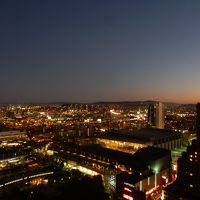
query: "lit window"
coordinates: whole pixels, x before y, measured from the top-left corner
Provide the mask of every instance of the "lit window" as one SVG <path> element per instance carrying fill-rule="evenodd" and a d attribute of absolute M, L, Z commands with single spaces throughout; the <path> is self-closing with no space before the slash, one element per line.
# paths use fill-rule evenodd
<path fill-rule="evenodd" d="M 192 189 L 194 187 L 191 183 L 190 186 Z"/>
<path fill-rule="evenodd" d="M 194 153 L 197 155 L 197 152 Z"/>
<path fill-rule="evenodd" d="M 190 173 L 190 176 L 193 176 L 193 173 Z"/>
<path fill-rule="evenodd" d="M 194 155 L 190 155 L 191 159 L 193 156 Z"/>
<path fill-rule="evenodd" d="M 133 197 L 129 196 L 130 195 L 123 194 L 123 197 L 128 200 L 133 200 Z"/>
<path fill-rule="evenodd" d="M 130 192 L 132 192 L 129 188 L 125 187 L 124 190 Z"/>
<path fill-rule="evenodd" d="M 194 161 L 191 159 L 190 157 L 190 161 Z"/>
<path fill-rule="evenodd" d="M 176 171 L 177 170 L 177 166 L 175 165 L 173 165 L 173 170 Z"/>

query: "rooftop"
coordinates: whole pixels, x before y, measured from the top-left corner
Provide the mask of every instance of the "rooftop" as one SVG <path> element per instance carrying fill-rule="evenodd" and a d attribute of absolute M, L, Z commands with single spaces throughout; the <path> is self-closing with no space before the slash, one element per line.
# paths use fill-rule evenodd
<path fill-rule="evenodd" d="M 112 160 L 116 161 L 117 162 L 126 166 L 129 166 L 138 169 L 142 169 L 140 170 L 147 168 L 146 163 L 140 162 L 136 159 L 134 158 L 133 154 L 126 153 L 119 151 L 114 150 L 106 148 L 103 148 L 97 145 L 88 145 L 86 146 L 82 146 L 80 147 L 82 151 L 99 156 Z"/>
<path fill-rule="evenodd" d="M 182 137 L 180 133 L 174 131 L 163 129 L 149 128 L 146 128 L 142 129 L 134 131 L 117 131 L 107 132 L 98 137 L 100 138 L 114 140 L 132 142 L 137 142 L 146 144 L 146 143 L 165 138 L 169 138 L 168 137 L 177 135 L 180 137 Z"/>
<path fill-rule="evenodd" d="M 139 150 L 134 154 L 125 153 L 123 152 L 101 147 L 97 145 L 89 145 L 87 146 L 81 146 L 81 150 L 82 150 L 89 153 L 104 157 L 109 159 L 114 160 L 120 163 L 121 164 L 132 167 L 136 169 L 142 169 L 149 168 L 149 165 L 163 158 L 168 156 L 168 157 L 170 161 L 171 155 L 169 150 L 151 147 L 143 148 Z M 162 168 L 166 168 L 166 166 L 162 166 Z"/>

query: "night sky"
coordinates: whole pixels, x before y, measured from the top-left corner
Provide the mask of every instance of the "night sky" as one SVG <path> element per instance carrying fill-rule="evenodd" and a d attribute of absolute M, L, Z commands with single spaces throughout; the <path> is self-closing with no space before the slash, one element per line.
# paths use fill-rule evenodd
<path fill-rule="evenodd" d="M 72 102 L 114 101 L 155 100 L 186 103 L 194 103 L 200 100 L 200 0 L 145 0 L 82 0 L 78 1 L 74 0 L 37 0 L 12 0 L 1 0 L 0 5 L 0 95 L 0 102 Z"/>

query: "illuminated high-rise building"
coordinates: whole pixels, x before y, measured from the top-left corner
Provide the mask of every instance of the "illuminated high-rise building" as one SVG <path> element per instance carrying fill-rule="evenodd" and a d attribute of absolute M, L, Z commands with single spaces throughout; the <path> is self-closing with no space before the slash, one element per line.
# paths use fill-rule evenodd
<path fill-rule="evenodd" d="M 158 102 L 154 104 L 149 106 L 148 113 L 148 124 L 150 127 L 162 129 L 164 128 L 164 106 L 162 102 Z"/>
<path fill-rule="evenodd" d="M 178 169 L 177 178 L 175 182 L 167 187 L 163 192 L 163 195 L 164 199 L 169 200 L 181 199 L 186 200 L 188 199 L 193 200 L 200 199 L 200 146 L 200 103 L 198 103 L 197 106 L 196 130 L 197 134 L 197 140 L 192 140 L 192 145 L 187 147 L 187 151 L 183 153 L 181 158 L 178 159 Z"/>

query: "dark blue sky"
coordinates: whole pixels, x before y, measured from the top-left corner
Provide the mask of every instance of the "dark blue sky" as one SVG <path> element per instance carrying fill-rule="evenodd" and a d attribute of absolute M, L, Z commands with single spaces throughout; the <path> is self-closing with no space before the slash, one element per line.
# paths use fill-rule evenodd
<path fill-rule="evenodd" d="M 97 0 L 85 1 L 67 0 L 63 1 L 59 0 L 36 0 L 0 1 L 0 70 L 0 102 L 39 102 L 65 101 L 88 102 L 106 100 L 116 101 L 121 100 L 155 100 L 181 102 L 197 102 L 200 98 L 200 0 L 170 0 L 164 1 L 144 0 Z"/>

